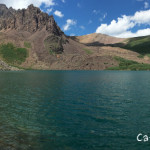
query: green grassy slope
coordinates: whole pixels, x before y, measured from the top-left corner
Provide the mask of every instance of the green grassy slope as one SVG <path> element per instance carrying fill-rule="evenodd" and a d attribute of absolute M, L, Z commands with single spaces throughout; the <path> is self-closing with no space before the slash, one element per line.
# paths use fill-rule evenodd
<path fill-rule="evenodd" d="M 25 61 L 28 55 L 27 49 L 25 48 L 19 48 L 15 47 L 12 43 L 7 43 L 9 44 L 1 44 L 0 47 L 0 55 L 5 61 L 6 62 L 9 64 L 14 65 L 18 65 Z"/>
<path fill-rule="evenodd" d="M 115 67 L 108 68 L 107 70 L 150 70 L 150 64 L 143 64 L 130 60 L 125 59 L 120 57 L 115 57 L 113 58 L 119 62 L 119 66 Z"/>
<path fill-rule="evenodd" d="M 131 38 L 126 42 L 128 43 L 123 46 L 120 47 L 122 47 L 126 49 L 127 49 L 140 53 L 141 55 L 145 55 L 150 54 L 150 36 L 144 36 L 146 37 L 141 37 Z"/>

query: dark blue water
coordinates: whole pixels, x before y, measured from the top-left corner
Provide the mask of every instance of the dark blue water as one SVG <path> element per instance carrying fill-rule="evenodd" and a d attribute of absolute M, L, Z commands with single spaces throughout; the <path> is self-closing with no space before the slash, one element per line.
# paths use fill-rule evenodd
<path fill-rule="evenodd" d="M 137 142 L 136 138 L 139 133 L 150 135 L 150 72 L 135 72 L 91 71 L 27 71 L 25 72 L 0 72 L 0 150 L 122 150 L 133 150 L 150 149 L 150 141 L 146 142 Z"/>

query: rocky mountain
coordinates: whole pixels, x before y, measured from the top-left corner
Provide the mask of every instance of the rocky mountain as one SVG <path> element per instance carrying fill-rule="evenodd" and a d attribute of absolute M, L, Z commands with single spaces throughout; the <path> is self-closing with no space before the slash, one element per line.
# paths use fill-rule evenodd
<path fill-rule="evenodd" d="M 54 35 L 46 38 L 47 41 L 51 40 L 55 41 L 58 45 L 57 49 L 52 46 L 54 45 L 50 45 L 54 50 L 57 53 L 61 53 L 63 50 L 62 46 L 62 42 L 63 38 L 62 37 L 64 34 L 61 30 L 57 25 L 53 17 L 54 16 L 50 16 L 46 13 L 40 12 L 42 11 L 38 8 L 31 5 L 26 9 L 18 10 L 17 11 L 12 8 L 12 7 L 8 9 L 4 4 L 0 4 L 0 29 L 1 31 L 5 31 L 14 30 L 20 32 L 28 32 L 32 34 L 33 34 L 44 29 L 48 32 L 47 33 Z"/>
<path fill-rule="evenodd" d="M 5 30 L 12 29 L 10 30 L 14 29 L 18 31 L 26 31 L 32 33 L 34 33 L 39 30 L 39 31 L 43 29 L 44 28 L 46 28 L 46 31 L 52 34 L 54 34 L 58 36 L 61 36 L 63 33 L 57 25 L 53 17 L 54 16 L 49 16 L 48 14 L 41 12 L 42 11 L 38 8 L 31 5 L 26 9 L 18 10 L 17 11 L 12 8 L 10 8 L 8 9 L 4 4 L 0 4 L 0 30 Z"/>
<path fill-rule="evenodd" d="M 54 70 L 103 70 L 112 67 L 119 66 L 119 62 L 113 57 L 121 57 L 125 59 L 133 60 L 139 63 L 145 63 L 150 64 L 150 60 L 143 58 L 139 58 L 139 53 L 133 51 L 128 49 L 128 50 L 123 47 L 115 47 L 115 45 L 112 46 L 112 44 L 120 43 L 125 44 L 128 39 L 120 39 L 100 34 L 93 34 L 77 37 L 72 37 L 66 36 L 56 23 L 53 16 L 43 12 L 38 8 L 31 5 L 26 9 L 18 10 L 11 8 L 7 8 L 4 4 L 0 4 L 0 66 L 0 70 L 16 70 L 16 67 L 23 69 L 31 69 Z M 14 67 L 10 66 L 16 66 Z"/>

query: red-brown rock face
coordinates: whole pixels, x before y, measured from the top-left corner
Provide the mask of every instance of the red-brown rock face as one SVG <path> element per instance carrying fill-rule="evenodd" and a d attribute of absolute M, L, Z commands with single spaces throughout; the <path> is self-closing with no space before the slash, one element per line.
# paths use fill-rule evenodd
<path fill-rule="evenodd" d="M 27 31 L 31 33 L 33 33 L 37 31 L 37 30 L 41 30 L 44 28 L 50 33 L 59 36 L 63 34 L 63 33 L 57 25 L 53 17 L 54 16 L 50 16 L 46 13 L 40 12 L 42 11 L 38 8 L 31 5 L 26 9 L 18 10 L 14 10 L 13 8 L 9 8 L 9 10 L 4 4 L 0 4 L 0 30 L 14 29 L 16 30 L 23 31 Z"/>

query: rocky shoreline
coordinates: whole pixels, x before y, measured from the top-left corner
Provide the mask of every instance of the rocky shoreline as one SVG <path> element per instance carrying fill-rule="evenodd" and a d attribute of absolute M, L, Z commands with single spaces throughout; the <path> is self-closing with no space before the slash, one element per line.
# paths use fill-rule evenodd
<path fill-rule="evenodd" d="M 0 71 L 18 71 L 21 70 L 15 67 L 10 66 L 6 63 L 4 61 L 0 60 Z"/>

